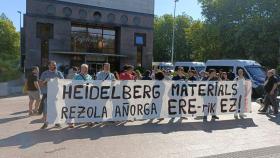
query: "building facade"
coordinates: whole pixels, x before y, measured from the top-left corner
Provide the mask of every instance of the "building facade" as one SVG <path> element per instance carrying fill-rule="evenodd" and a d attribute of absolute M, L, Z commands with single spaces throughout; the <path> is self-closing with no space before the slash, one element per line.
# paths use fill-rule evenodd
<path fill-rule="evenodd" d="M 78 66 L 83 63 L 87 63 L 90 67 L 90 71 L 94 73 L 102 67 L 102 63 L 107 62 L 111 63 L 113 70 L 119 70 L 124 64 L 130 64 L 136 66 L 141 66 L 148 69 L 152 66 L 153 50 L 153 35 L 154 13 L 154 0 L 62 0 L 26 0 L 27 8 L 24 17 L 24 41 L 22 57 L 24 64 L 26 70 L 30 70 L 32 66 L 36 65 L 44 68 L 49 60 L 56 60 L 59 67 L 72 66 Z"/>

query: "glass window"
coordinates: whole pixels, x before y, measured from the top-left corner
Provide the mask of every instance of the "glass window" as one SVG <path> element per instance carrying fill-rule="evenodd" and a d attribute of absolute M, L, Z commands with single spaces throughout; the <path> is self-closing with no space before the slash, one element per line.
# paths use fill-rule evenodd
<path fill-rule="evenodd" d="M 253 66 L 245 66 L 246 69 L 252 78 L 256 81 L 258 81 L 262 83 L 264 82 L 266 78 L 266 74 L 264 69 L 262 67 L 258 66 L 257 66 L 251 65 Z"/>
<path fill-rule="evenodd" d="M 102 30 L 104 31 L 103 34 L 106 35 L 110 35 L 115 36 L 115 30 Z"/>
<path fill-rule="evenodd" d="M 232 72 L 233 70 L 233 66 L 208 66 L 206 69 L 207 73 L 210 69 L 214 69 L 218 72 L 220 71 L 218 70 L 223 70 L 223 72 Z"/>
<path fill-rule="evenodd" d="M 87 28 L 83 27 L 75 26 L 72 27 L 72 32 L 87 32 Z"/>
<path fill-rule="evenodd" d="M 88 32 L 91 33 L 98 34 L 102 34 L 102 29 L 94 28 L 88 28 Z"/>
<path fill-rule="evenodd" d="M 104 48 L 115 48 L 115 36 L 105 35 L 103 35 L 103 41 L 104 43 L 103 44 Z"/>
<path fill-rule="evenodd" d="M 137 36 L 136 39 L 136 44 L 139 45 L 143 45 L 144 44 L 144 40 L 142 36 Z"/>
<path fill-rule="evenodd" d="M 64 7 L 63 10 L 63 14 L 64 12 L 65 17 L 70 17 L 72 14 L 72 9 L 68 7 Z"/>
<path fill-rule="evenodd" d="M 203 66 L 199 66 L 195 67 L 195 68 L 198 73 L 205 69 L 205 67 Z"/>
<path fill-rule="evenodd" d="M 88 48 L 88 52 L 102 52 L 102 34 L 89 34 Z"/>
<path fill-rule="evenodd" d="M 101 13 L 99 12 L 94 12 L 94 15 L 93 13 L 94 18 L 96 21 L 100 21 L 102 17 Z"/>
<path fill-rule="evenodd" d="M 136 46 L 145 46 L 146 44 L 146 34 L 139 33 L 135 33 L 134 38 L 134 42 Z"/>
<path fill-rule="evenodd" d="M 109 53 L 113 54 L 116 53 L 116 32 L 115 30 L 105 29 L 101 27 L 97 28 L 98 27 L 89 27 L 77 25 L 76 26 L 72 26 L 72 51 L 77 52 L 82 52 L 103 53 Z"/>
<path fill-rule="evenodd" d="M 71 37 L 72 39 L 72 47 L 73 51 L 78 52 L 86 52 L 87 50 L 87 40 L 88 36 L 87 33 L 80 32 L 76 33 L 78 32 L 73 32 Z"/>

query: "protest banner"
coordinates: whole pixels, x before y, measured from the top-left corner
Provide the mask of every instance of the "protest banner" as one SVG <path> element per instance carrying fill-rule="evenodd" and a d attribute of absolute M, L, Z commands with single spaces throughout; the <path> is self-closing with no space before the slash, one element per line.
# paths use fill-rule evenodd
<path fill-rule="evenodd" d="M 136 120 L 162 118 L 187 117 L 203 116 L 217 114 L 217 115 L 226 114 L 241 113 L 251 112 L 251 81 L 202 82 L 168 81 L 92 81 L 88 82 L 67 80 L 60 80 L 56 79 L 49 81 L 48 86 L 47 111 L 47 119 L 49 123 L 71 123 L 94 122 L 119 121 L 130 120 Z"/>

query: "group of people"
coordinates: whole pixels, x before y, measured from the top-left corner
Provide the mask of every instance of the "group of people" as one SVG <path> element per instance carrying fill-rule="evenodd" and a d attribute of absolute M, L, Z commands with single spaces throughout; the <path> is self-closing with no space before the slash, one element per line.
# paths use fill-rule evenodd
<path fill-rule="evenodd" d="M 39 68 L 36 66 L 32 68 L 32 73 L 28 77 L 26 83 L 29 96 L 29 115 L 43 114 L 44 125 L 40 128 L 45 129 L 48 125 L 46 121 L 47 113 L 47 84 L 50 79 L 56 79 L 54 78 L 62 79 L 66 78 L 69 79 L 86 81 L 95 80 L 162 80 L 185 81 L 229 81 L 229 75 L 232 79 L 232 74 L 220 70 L 218 73 L 214 68 L 207 71 L 209 72 L 202 71 L 198 73 L 196 71 L 192 70 L 185 72 L 183 67 L 178 67 L 175 73 L 169 70 L 154 70 L 152 71 L 148 70 L 143 73 L 143 76 L 138 70 L 134 71 L 134 67 L 131 65 L 125 65 L 121 73 L 111 73 L 110 68 L 110 63 L 103 63 L 103 70 L 97 73 L 94 77 L 87 73 L 89 69 L 87 64 L 81 64 L 80 69 L 74 66 L 66 76 L 61 72 L 57 70 L 56 63 L 55 61 L 50 61 L 48 65 L 48 70 L 44 71 L 39 78 Z M 266 92 L 264 101 L 265 105 L 263 109 L 259 112 L 266 112 L 270 104 L 274 107 L 274 113 L 277 114 L 278 112 L 278 106 L 276 98 L 277 94 L 277 90 L 278 82 L 276 79 L 274 70 L 270 70 L 268 73 L 268 77 L 265 83 L 264 88 Z M 243 69 L 239 69 L 237 77 L 233 79 L 237 81 L 242 80 L 246 80 Z M 239 117 L 242 118 L 246 117 L 246 115 L 240 112 Z M 219 119 L 219 117 L 213 114 L 212 119 Z M 69 127 L 73 128 L 75 124 L 69 124 Z M 238 120 L 238 113 L 233 116 Z M 207 116 L 204 116 L 203 119 L 207 121 Z M 56 123 L 55 127 L 60 127 L 60 125 Z M 34 100 L 35 102 L 35 108 L 33 109 Z M 90 122 L 88 125 L 92 125 Z M 42 98 L 40 97 L 42 93 Z"/>

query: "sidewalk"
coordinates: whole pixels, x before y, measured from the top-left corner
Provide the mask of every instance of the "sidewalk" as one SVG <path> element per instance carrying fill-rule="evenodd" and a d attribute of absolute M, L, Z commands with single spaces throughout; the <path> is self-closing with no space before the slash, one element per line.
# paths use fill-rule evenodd
<path fill-rule="evenodd" d="M 138 157 L 153 158 L 157 157 L 168 158 L 195 157 L 208 156 L 234 152 L 278 146 L 280 145 L 280 118 L 270 117 L 265 115 L 261 115 L 256 112 L 260 106 L 253 102 L 253 114 L 248 114 L 248 118 L 241 120 L 234 120 L 233 115 L 229 115 L 221 116 L 219 121 L 204 123 L 200 120 L 188 119 L 190 120 L 172 120 L 166 119 L 161 122 L 153 121 L 152 123 L 147 121 L 142 121 L 123 124 L 113 124 L 107 123 L 91 128 L 80 126 L 74 129 L 68 129 L 66 125 L 60 130 L 50 127 L 46 130 L 39 130 L 42 124 L 39 116 L 27 117 L 27 105 L 28 97 L 16 97 L 12 98 L 0 99 L 0 158 L 4 158 L 8 157 L 13 158 L 21 157 L 22 158 L 37 157 L 44 158 L 51 157 L 56 158 L 65 157 L 69 158 L 96 157 L 100 158 L 115 157 L 129 158 L 133 157 L 138 158 Z"/>

